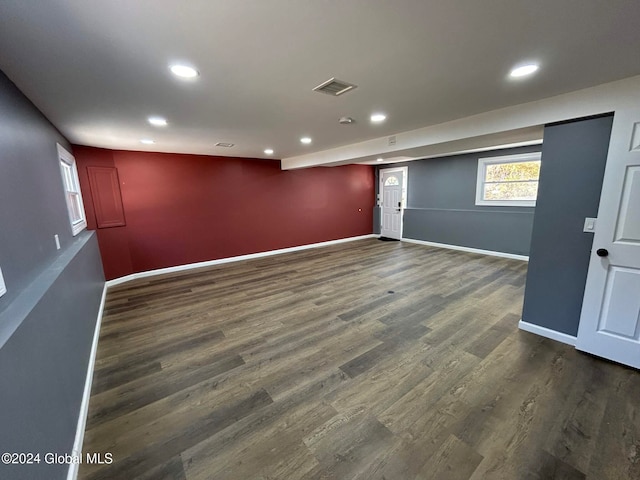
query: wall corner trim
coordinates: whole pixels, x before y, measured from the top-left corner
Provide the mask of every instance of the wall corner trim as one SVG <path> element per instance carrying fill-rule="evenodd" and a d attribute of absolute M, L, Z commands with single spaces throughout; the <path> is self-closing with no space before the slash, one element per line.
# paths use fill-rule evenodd
<path fill-rule="evenodd" d="M 406 238 L 402 238 L 401 241 L 410 243 L 454 250 L 485 255 L 505 258 L 529 262 L 529 257 L 522 255 L 486 250 L 468 247 L 446 244 L 421 240 Z"/>
<path fill-rule="evenodd" d="M 105 282 L 102 294 L 101 301 L 97 317 L 93 340 L 88 364 L 87 368 L 87 372 L 83 394 L 77 425 L 75 438 L 71 455 L 79 457 L 82 456 L 82 449 L 89 406 L 94 369 L 102 318 L 103 314 L 108 286 Z M 76 480 L 79 472 L 79 463 L 74 462 L 70 462 L 69 468 L 67 476 L 67 480 Z"/>
<path fill-rule="evenodd" d="M 364 235 L 316 243 L 250 254 L 194 263 L 170 267 L 135 273 L 107 281 L 105 286 L 110 287 L 138 279 L 148 277 L 164 274 L 212 266 L 228 263 L 265 257 L 275 255 L 294 252 L 348 242 L 371 238 L 378 238 L 379 234 L 368 234 Z"/>
<path fill-rule="evenodd" d="M 568 345 L 575 346 L 577 338 L 573 336 L 544 327 L 520 320 L 518 325 L 519 329 L 563 343 Z"/>

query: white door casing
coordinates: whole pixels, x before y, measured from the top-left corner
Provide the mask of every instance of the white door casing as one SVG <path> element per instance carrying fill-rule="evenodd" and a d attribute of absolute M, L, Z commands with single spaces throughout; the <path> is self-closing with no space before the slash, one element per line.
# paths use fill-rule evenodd
<path fill-rule="evenodd" d="M 640 107 L 631 108 L 627 107 L 615 113 L 601 196 L 598 216 L 576 344 L 576 348 L 635 368 L 640 368 Z"/>
<path fill-rule="evenodd" d="M 395 168 L 385 169 L 380 170 L 380 186 L 379 190 L 381 199 L 381 236 L 400 240 L 402 237 L 403 214 L 406 201 L 406 188 L 408 169 L 407 167 L 399 167 Z"/>

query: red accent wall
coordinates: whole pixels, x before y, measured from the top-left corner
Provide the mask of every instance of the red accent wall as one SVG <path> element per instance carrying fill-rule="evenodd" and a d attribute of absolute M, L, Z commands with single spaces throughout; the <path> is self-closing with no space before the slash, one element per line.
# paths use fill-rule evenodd
<path fill-rule="evenodd" d="M 117 167 L 126 222 L 124 226 L 97 229 L 98 238 L 106 277 L 111 279 L 136 272 L 302 245 L 372 233 L 372 215 L 374 204 L 374 169 L 368 166 L 354 165 L 327 168 L 323 167 L 289 171 L 280 170 L 280 161 L 194 155 L 121 151 L 75 146 L 74 153 L 78 167 L 89 229 L 96 229 L 95 212 L 87 171 L 87 166 L 108 166 Z"/>

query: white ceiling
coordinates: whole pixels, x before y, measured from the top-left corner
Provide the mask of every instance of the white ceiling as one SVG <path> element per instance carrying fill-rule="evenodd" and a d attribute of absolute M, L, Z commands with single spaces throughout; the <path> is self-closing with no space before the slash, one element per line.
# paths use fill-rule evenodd
<path fill-rule="evenodd" d="M 293 157 L 386 136 L 560 94 L 640 74 L 640 1 L 634 0 L 226 0 L 0 0 L 0 67 L 72 143 L 110 148 L 268 158 L 262 150 L 273 147 L 275 158 Z M 311 91 L 315 86 L 332 77 L 357 84 L 359 88 L 336 98 Z M 194 64 L 202 75 L 195 81 L 180 81 L 171 75 L 167 66 L 176 60 Z M 512 66 L 525 61 L 538 61 L 542 69 L 531 79 L 513 81 L 506 78 Z M 145 122 L 148 115 L 166 116 L 170 125 L 159 130 Z M 382 125 L 371 125 L 369 115 L 377 110 L 389 115 Z M 356 118 L 355 125 L 338 125 L 341 115 Z M 312 145 L 302 145 L 298 139 L 306 134 L 314 139 Z M 236 143 L 231 150 L 213 146 L 216 142 Z M 155 145 L 141 145 L 140 138 L 154 138 Z"/>

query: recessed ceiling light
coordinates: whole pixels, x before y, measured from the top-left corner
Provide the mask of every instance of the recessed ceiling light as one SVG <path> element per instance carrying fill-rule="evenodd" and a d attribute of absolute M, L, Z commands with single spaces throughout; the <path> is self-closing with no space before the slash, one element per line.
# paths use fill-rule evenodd
<path fill-rule="evenodd" d="M 167 126 L 167 121 L 165 118 L 156 116 L 150 116 L 152 117 L 148 117 L 148 122 L 152 125 L 160 127 Z"/>
<path fill-rule="evenodd" d="M 385 159 L 382 158 L 379 158 L 378 157 L 377 162 L 381 162 Z"/>
<path fill-rule="evenodd" d="M 518 67 L 513 68 L 510 73 L 510 77 L 515 78 L 523 77 L 530 75 L 534 73 L 539 69 L 539 65 L 535 64 L 525 64 L 527 65 L 522 65 Z"/>
<path fill-rule="evenodd" d="M 198 76 L 199 72 L 195 68 L 185 65 L 178 64 L 170 65 L 170 69 L 173 74 L 181 78 L 194 78 Z"/>
<path fill-rule="evenodd" d="M 272 155 L 274 152 L 274 150 L 269 148 L 264 150 L 264 153 L 268 155 Z"/>
<path fill-rule="evenodd" d="M 378 123 L 382 122 L 386 119 L 386 115 L 381 113 L 375 113 L 377 114 L 372 114 L 370 118 L 371 122 Z"/>
<path fill-rule="evenodd" d="M 150 145 L 155 143 L 155 141 L 151 139 L 142 139 L 141 138 L 140 143 L 147 145 Z"/>
<path fill-rule="evenodd" d="M 309 137 L 303 137 L 300 139 L 301 143 L 306 144 L 310 144 L 312 141 L 313 140 Z"/>

